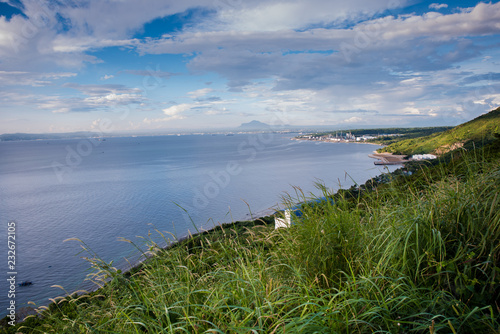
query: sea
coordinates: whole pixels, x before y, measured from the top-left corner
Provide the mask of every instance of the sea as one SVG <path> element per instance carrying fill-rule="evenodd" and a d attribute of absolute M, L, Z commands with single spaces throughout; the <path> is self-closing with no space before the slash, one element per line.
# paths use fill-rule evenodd
<path fill-rule="evenodd" d="M 395 169 L 376 166 L 368 155 L 380 147 L 353 143 L 331 143 L 292 140 L 292 134 L 254 133 L 255 134 L 149 136 L 0 142 L 0 241 L 2 258 L 0 265 L 3 278 L 0 283 L 0 316 L 6 315 L 12 302 L 18 311 L 27 306 L 47 305 L 51 299 L 81 289 L 92 290 L 96 285 L 87 279 L 92 272 L 90 263 L 85 259 L 95 257 L 125 271 L 139 261 L 141 252 L 152 242 L 165 246 L 176 240 L 223 223 L 259 217 L 283 208 L 283 198 L 290 196 L 299 200 L 297 193 L 312 197 L 321 195 L 316 184 L 322 184 L 333 191 L 363 183 L 370 178 Z M 22 281 L 31 281 L 32 285 L 18 286 Z"/>

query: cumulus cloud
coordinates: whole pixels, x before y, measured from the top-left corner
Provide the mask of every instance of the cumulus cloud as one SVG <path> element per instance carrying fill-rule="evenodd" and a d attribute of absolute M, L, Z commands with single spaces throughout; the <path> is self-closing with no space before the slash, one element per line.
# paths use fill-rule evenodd
<path fill-rule="evenodd" d="M 9 101 L 6 94 L 0 95 L 2 102 L 28 105 L 20 88 L 55 85 L 74 76 L 76 71 L 90 63 L 103 65 L 98 53 L 112 46 L 135 57 L 135 52 L 145 56 L 168 54 L 184 55 L 189 72 L 186 76 L 213 73 L 225 80 L 229 91 L 241 101 L 245 101 L 252 112 L 286 113 L 291 120 L 303 124 L 324 121 L 333 124 L 347 120 L 372 122 L 383 116 L 396 122 L 406 119 L 472 116 L 465 111 L 468 107 L 475 114 L 496 103 L 495 92 L 499 91 L 497 74 L 493 68 L 500 31 L 500 3 L 481 3 L 469 8 L 453 8 L 448 15 L 437 11 L 448 6 L 444 3 L 431 3 L 429 11 L 397 16 L 390 12 L 396 6 L 405 7 L 414 1 L 352 0 L 347 2 L 324 0 L 306 0 L 276 1 L 252 0 L 176 1 L 150 0 L 146 9 L 142 3 L 131 0 L 111 1 L 89 0 L 82 2 L 45 2 L 37 0 L 15 1 L 23 15 L 0 17 L 0 85 L 19 88 L 10 92 L 14 98 Z M 227 113 L 225 107 L 233 102 L 214 94 L 215 90 L 205 88 L 169 96 L 169 100 L 180 100 L 167 107 L 159 101 L 152 107 L 139 88 L 131 88 L 124 85 L 86 85 L 68 82 L 61 87 L 76 89 L 75 95 L 67 97 L 57 93 L 31 96 L 31 105 L 58 113 L 65 112 L 100 110 L 108 111 L 115 107 L 139 104 L 163 114 L 161 118 L 145 118 L 146 123 L 186 119 L 195 115 L 215 116 Z M 197 7 L 203 14 L 188 24 L 159 37 L 138 38 L 146 23 L 175 14 L 183 15 Z M 164 80 L 180 74 L 146 66 L 143 70 L 113 70 L 114 75 L 124 73 L 143 77 L 143 87 L 156 87 Z M 481 66 L 468 66 L 474 59 L 483 61 Z M 249 113 L 245 106 L 232 108 L 241 113 Z M 112 75 L 103 75 L 100 80 L 112 79 Z M 216 94 L 223 96 L 219 87 Z"/>
<path fill-rule="evenodd" d="M 190 104 L 179 104 L 164 109 L 162 110 L 164 115 L 167 115 L 164 117 L 149 119 L 151 118 L 144 118 L 143 123 L 149 124 L 156 123 L 167 122 L 175 120 L 181 120 L 186 118 L 186 115 L 184 113 L 192 109 L 194 106 Z"/>
<path fill-rule="evenodd" d="M 72 2 L 25 0 L 11 3 L 21 10 L 22 15 L 16 15 L 9 19 L 4 16 L 0 16 L 0 55 L 3 65 L 11 69 L 32 68 L 40 69 L 49 66 L 62 66 L 78 68 L 88 62 L 95 63 L 101 61 L 96 57 L 85 52 L 116 46 L 132 48 L 138 41 L 129 37 L 134 33 L 143 29 L 144 24 L 158 18 L 183 12 L 190 8 L 201 6 L 201 1 L 191 0 L 172 2 L 157 0 L 148 1 L 147 11 L 142 3 L 131 0 L 124 0 L 119 3 L 112 1 L 89 0 L 82 2 Z"/>
<path fill-rule="evenodd" d="M 121 94 L 111 93 L 106 95 L 89 97 L 83 100 L 86 104 L 101 105 L 126 105 L 136 103 L 140 103 L 143 98 L 135 94 Z"/>
<path fill-rule="evenodd" d="M 359 123 L 363 121 L 363 119 L 359 117 L 355 116 L 351 117 L 340 122 L 343 123 Z"/>
<path fill-rule="evenodd" d="M 429 8 L 438 10 L 442 8 L 447 8 L 448 6 L 447 4 L 443 4 L 433 3 L 429 5 Z"/>
<path fill-rule="evenodd" d="M 340 51 L 340 43 L 345 42 L 352 43 L 352 47 L 358 49 L 370 49 L 376 46 L 389 47 L 395 47 L 403 40 L 412 40 L 418 38 L 428 38 L 430 42 L 451 40 L 456 38 L 499 34 L 500 30 L 500 4 L 491 4 L 479 3 L 476 7 L 465 9 L 459 13 L 444 15 L 437 13 L 429 13 L 421 15 L 412 15 L 401 17 L 386 16 L 378 19 L 365 21 L 347 29 L 334 29 L 316 28 L 299 31 L 288 29 L 276 31 L 213 31 L 184 32 L 177 35 L 167 35 L 159 39 L 150 39 L 138 45 L 139 50 L 144 53 L 158 54 L 165 53 L 181 53 L 204 52 L 219 50 L 223 53 L 232 49 L 247 50 L 257 53 L 265 53 L 291 50 L 308 51 L 312 50 L 321 51 Z"/>
<path fill-rule="evenodd" d="M 193 108 L 193 105 L 189 104 L 178 104 L 180 105 L 175 105 L 165 109 L 163 109 L 163 113 L 168 116 L 173 118 L 177 118 L 182 117 L 182 113 Z"/>
<path fill-rule="evenodd" d="M 108 80 L 114 78 L 114 75 L 104 75 L 104 76 L 99 79 L 101 80 Z"/>
<path fill-rule="evenodd" d="M 437 71 L 452 68 L 458 63 L 479 56 L 495 44 L 475 45 L 474 36 L 494 36 L 500 33 L 500 3 L 492 4 L 480 3 L 472 8 L 467 8 L 457 13 L 443 15 L 438 13 L 416 14 L 399 17 L 387 16 L 359 23 L 348 29 L 314 28 L 302 31 L 291 30 L 269 31 L 189 31 L 143 42 L 138 47 L 141 53 L 161 54 L 166 53 L 193 53 L 197 55 L 187 64 L 194 71 L 216 72 L 226 78 L 231 89 L 237 92 L 256 79 L 275 78 L 277 90 L 307 88 L 316 89 L 330 86 L 351 84 L 358 85 L 366 81 L 371 82 L 398 79 L 394 72 L 415 71 Z"/>
<path fill-rule="evenodd" d="M 72 88 L 78 90 L 86 96 L 80 97 L 63 98 L 59 96 L 45 97 L 39 105 L 39 109 L 47 109 L 57 113 L 66 112 L 89 112 L 95 110 L 110 110 L 116 107 L 121 107 L 140 104 L 145 101 L 141 90 L 137 88 L 130 88 L 123 85 L 116 84 L 90 85 L 83 85 L 75 83 L 65 83 L 64 87 Z"/>
<path fill-rule="evenodd" d="M 207 89 L 201 89 L 187 93 L 194 102 L 188 103 L 175 104 L 162 110 L 163 114 L 167 117 L 153 118 L 147 118 L 142 121 L 147 124 L 165 122 L 184 119 L 190 117 L 197 116 L 201 114 L 211 116 L 227 114 L 227 109 L 222 105 L 227 105 L 232 103 L 232 101 L 227 101 L 220 98 L 219 97 L 202 99 L 202 97 L 211 92 L 212 89 L 205 88 Z"/>
<path fill-rule="evenodd" d="M 198 99 L 212 92 L 214 90 L 210 88 L 204 88 L 194 91 L 190 92 L 187 94 L 190 98 L 194 99 Z"/>
<path fill-rule="evenodd" d="M 274 31 L 307 29 L 313 26 L 327 26 L 346 20 L 354 21 L 369 17 L 377 13 L 403 6 L 410 1 L 404 0 L 397 1 L 377 0 L 368 1 L 364 0 L 338 1 L 320 0 L 295 0 L 283 2 L 279 1 L 242 1 L 225 1 L 228 5 L 219 6 L 215 18 L 209 22 L 202 22 L 197 28 L 214 31 Z M 363 8 L 362 12 L 358 8 Z"/>

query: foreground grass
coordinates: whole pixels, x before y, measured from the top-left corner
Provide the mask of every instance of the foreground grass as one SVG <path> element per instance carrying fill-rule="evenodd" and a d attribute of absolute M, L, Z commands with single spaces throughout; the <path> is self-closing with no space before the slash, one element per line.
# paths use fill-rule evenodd
<path fill-rule="evenodd" d="M 452 156 L 447 164 L 421 168 L 411 176 L 394 177 L 392 182 L 366 186 L 333 194 L 323 186 L 324 195 L 335 199 L 317 204 L 303 204 L 301 222 L 288 229 L 273 230 L 272 220 L 221 227 L 210 233 L 195 236 L 168 249 L 162 249 L 151 243 L 148 251 L 153 256 L 134 272 L 122 273 L 107 265 L 91 252 L 89 260 L 95 268 L 94 281 L 107 284 L 97 292 L 61 298 L 9 331 L 25 333 L 352 333 L 497 333 L 500 329 L 498 301 L 500 297 L 500 162 L 498 153 L 474 152 Z M 308 200 L 299 190 L 296 196 L 285 197 L 285 204 Z"/>

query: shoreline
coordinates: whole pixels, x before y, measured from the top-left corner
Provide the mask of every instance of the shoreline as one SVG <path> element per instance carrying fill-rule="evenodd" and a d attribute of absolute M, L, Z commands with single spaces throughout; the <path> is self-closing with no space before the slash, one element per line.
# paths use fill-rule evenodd
<path fill-rule="evenodd" d="M 274 219 L 274 214 L 279 210 L 273 207 L 269 207 L 259 211 L 247 213 L 239 219 L 231 222 L 222 222 L 207 229 L 201 227 L 198 232 L 192 233 L 188 232 L 185 236 L 171 240 L 170 239 L 163 245 L 158 245 L 159 251 L 167 251 L 172 248 L 182 246 L 183 243 L 189 242 L 190 239 L 200 237 L 205 234 L 216 233 L 217 229 L 232 226 L 232 228 L 239 225 L 243 228 L 248 224 L 261 225 L 266 225 L 265 218 Z M 142 254 L 138 254 L 138 257 L 134 259 L 134 257 L 124 258 L 124 262 L 113 267 L 123 275 L 132 275 L 136 272 L 141 270 L 143 266 L 156 255 L 152 253 L 148 253 L 146 248 Z M 111 281 L 112 278 L 108 278 L 101 286 L 93 281 L 85 279 L 82 285 L 76 290 L 61 297 L 65 298 L 75 294 L 80 295 L 96 293 Z M 381 156 L 386 159 L 393 154 L 389 153 L 378 153 L 374 150 L 372 154 L 368 154 L 369 157 L 377 159 Z M 32 307 L 33 311 L 40 307 L 50 305 L 50 302 Z M 344 143 L 367 144 L 382 146 L 374 143 L 354 142 L 346 142 Z M 263 223 L 257 223 L 258 220 L 262 220 Z M 28 315 L 33 313 L 26 313 Z M 20 320 L 21 323 L 24 319 Z"/>
<path fill-rule="evenodd" d="M 377 153 L 375 150 L 373 153 L 368 155 L 371 158 L 379 160 L 374 162 L 375 165 L 405 165 L 403 164 L 410 161 L 406 159 L 405 160 L 406 155 L 395 155 L 391 153 Z"/>
<path fill-rule="evenodd" d="M 354 141 L 346 140 L 332 141 L 328 140 L 310 139 L 293 137 L 291 140 L 304 141 L 319 142 L 337 144 L 337 143 L 341 143 L 352 144 L 350 143 L 357 144 L 364 144 L 380 146 L 385 147 L 386 145 L 375 143 L 363 141 Z"/>
<path fill-rule="evenodd" d="M 229 225 L 242 225 L 245 223 L 254 223 L 258 220 L 268 217 L 272 217 L 277 210 L 272 208 L 268 208 L 260 211 L 254 214 L 249 213 L 240 219 L 232 222 L 226 222 L 215 225 L 208 229 L 204 229 L 201 226 L 200 230 L 195 233 L 189 233 L 184 236 L 171 241 L 167 244 L 162 246 L 158 245 L 160 250 L 168 250 L 179 245 L 189 239 L 198 236 L 200 236 L 206 233 L 213 233 L 217 228 Z M 145 250 L 144 253 L 138 257 L 135 261 L 129 261 L 130 258 L 125 259 L 125 264 L 115 266 L 116 269 L 121 271 L 122 274 L 127 274 L 136 270 L 140 270 L 140 267 L 144 264 L 151 258 L 155 256 L 154 254 L 148 254 Z M 82 293 L 93 293 L 102 288 L 102 287 L 92 281 L 87 281 L 96 286 L 91 286 L 87 289 L 82 288 L 75 291 L 64 296 L 65 297 L 69 296 L 75 293 L 81 294 Z M 104 285 L 108 283 L 107 281 Z"/>
<path fill-rule="evenodd" d="M 373 153 L 368 155 L 368 157 L 378 160 L 373 162 L 376 165 L 403 165 L 411 160 L 405 159 L 406 155 L 395 155 L 391 153 L 378 153 L 377 151 L 373 151 Z M 295 137 L 290 140 L 306 141 L 330 143 L 337 144 L 335 143 L 358 144 L 362 144 L 375 145 L 385 147 L 385 145 L 369 142 L 354 141 L 344 140 L 337 141 L 321 140 L 312 139 L 300 138 Z"/>
<path fill-rule="evenodd" d="M 184 242 L 193 236 L 200 235 L 218 228 L 220 226 L 242 225 L 243 222 L 254 221 L 273 215 L 277 210 L 276 206 L 272 206 L 261 210 L 249 212 L 247 211 L 242 215 L 235 216 L 236 220 L 227 222 L 220 222 L 220 224 L 207 226 L 199 228 L 199 232 L 191 233 L 188 232 L 187 234 L 178 238 L 171 238 L 170 240 L 166 234 L 167 240 L 163 240 L 159 243 L 158 248 L 163 249 L 168 249 L 172 247 L 183 247 L 183 241 Z M 152 257 L 148 256 L 144 256 L 138 251 L 135 256 L 120 257 L 115 260 L 113 267 L 120 270 L 123 273 L 132 273 L 139 269 Z M 60 294 L 56 292 L 55 296 L 71 295 L 81 289 L 91 293 L 98 291 L 101 287 L 86 278 L 81 282 L 77 283 L 78 287 L 74 290 L 72 289 L 68 290 L 68 293 Z M 48 305 L 48 300 L 37 302 L 36 307 Z M 373 143 L 355 142 L 350 143 L 365 144 L 370 144 L 374 145 Z M 366 149 L 363 155 L 371 151 L 371 150 Z"/>
<path fill-rule="evenodd" d="M 215 233 L 218 228 L 226 227 L 230 225 L 234 226 L 242 224 L 243 228 L 245 224 L 252 223 L 256 226 L 261 224 L 257 224 L 257 220 L 261 220 L 265 223 L 263 219 L 268 217 L 271 218 L 277 210 L 272 208 L 268 208 L 257 212 L 256 214 L 246 214 L 242 219 L 231 222 L 220 223 L 219 225 L 215 225 L 209 229 L 203 229 L 203 226 L 197 233 L 190 233 L 180 238 L 171 241 L 167 244 L 163 246 L 158 245 L 159 251 L 167 251 L 172 248 L 178 246 L 192 238 L 199 237 L 208 233 Z M 138 254 L 138 258 L 133 261 L 129 261 L 133 258 L 124 258 L 125 262 L 119 265 L 113 266 L 117 273 L 124 275 L 131 275 L 138 271 L 140 271 L 142 266 L 157 254 L 149 253 L 146 248 L 141 254 Z M 62 297 L 66 298 L 75 294 L 79 296 L 96 293 L 111 281 L 113 277 L 108 277 L 108 279 L 100 285 L 91 280 L 85 279 L 79 287 L 75 291 L 66 293 L 65 295 L 55 297 Z M 22 323 L 25 319 L 26 316 L 39 314 L 35 311 L 41 307 L 46 307 L 53 303 L 52 301 L 44 304 L 30 306 L 28 304 L 17 310 L 23 310 L 25 313 L 23 318 L 19 317 L 17 323 Z"/>
<path fill-rule="evenodd" d="M 249 212 L 235 220 L 230 222 L 221 222 L 217 225 L 214 225 L 207 229 L 201 228 L 195 233 L 188 232 L 188 234 L 172 241 L 165 245 L 159 247 L 163 250 L 167 250 L 180 244 L 193 237 L 209 233 L 222 226 L 229 225 L 236 225 L 250 222 L 254 222 L 260 219 L 273 216 L 279 210 L 274 207 L 268 207 L 268 208 L 255 212 Z M 373 162 L 377 165 L 394 165 L 403 164 L 408 161 L 402 158 L 406 156 L 398 156 L 391 153 L 378 153 L 374 150 L 373 153 L 368 155 L 371 158 L 377 159 L 384 163 Z M 133 262 L 128 262 L 128 258 L 125 265 L 116 268 L 121 270 L 123 273 L 127 273 L 137 269 L 155 255 L 146 256 L 142 255 Z M 384 147 L 384 145 L 366 142 L 342 141 L 335 142 L 331 141 L 327 141 L 304 139 L 300 139 L 295 137 L 290 140 L 309 141 L 314 141 L 330 143 L 363 144 L 375 145 Z M 94 292 L 102 288 L 98 286 L 87 292 Z"/>

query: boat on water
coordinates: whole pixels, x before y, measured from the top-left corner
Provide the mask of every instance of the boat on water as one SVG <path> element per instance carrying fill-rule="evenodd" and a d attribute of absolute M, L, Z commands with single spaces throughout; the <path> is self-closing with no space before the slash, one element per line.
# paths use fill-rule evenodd
<path fill-rule="evenodd" d="M 28 286 L 33 284 L 33 282 L 29 281 L 23 281 L 17 284 L 20 286 Z"/>

